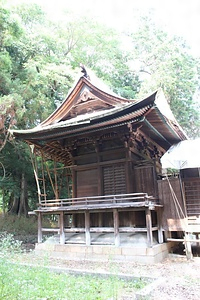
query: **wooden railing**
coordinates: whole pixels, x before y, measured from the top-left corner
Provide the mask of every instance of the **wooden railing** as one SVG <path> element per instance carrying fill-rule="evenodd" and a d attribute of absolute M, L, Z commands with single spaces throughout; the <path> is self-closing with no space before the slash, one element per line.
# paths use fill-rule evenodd
<path fill-rule="evenodd" d="M 39 203 L 39 207 L 40 209 L 51 208 L 64 208 L 77 207 L 75 206 L 81 207 L 79 206 L 89 207 L 94 206 L 92 207 L 106 206 L 121 205 L 125 205 L 133 203 L 137 206 L 141 205 L 148 206 L 152 203 L 156 204 L 158 202 L 157 201 L 154 197 L 150 196 L 149 197 L 147 193 L 133 193 L 129 194 L 124 194 L 112 195 L 98 196 L 84 197 L 72 198 L 60 199 L 44 200 Z"/>
<path fill-rule="evenodd" d="M 163 206 L 159 204 L 157 199 L 145 193 L 133 193 L 129 194 L 123 194 L 99 196 L 85 197 L 63 199 L 43 200 L 39 205 L 39 209 L 34 211 L 38 217 L 38 243 L 42 243 L 42 232 L 49 232 L 58 233 L 60 236 L 60 244 L 66 244 L 66 233 L 85 233 L 85 243 L 87 246 L 91 244 L 91 233 L 114 233 L 114 244 L 119 247 L 120 241 L 120 233 L 135 232 L 146 232 L 149 247 L 152 247 L 153 243 L 153 231 L 158 231 L 158 237 L 159 243 L 163 243 L 163 238 L 161 224 L 159 209 Z M 129 226 L 120 226 L 119 215 L 121 209 L 124 210 L 129 209 L 137 211 L 143 210 L 145 213 L 144 217 L 146 222 L 145 226 L 139 227 L 137 225 Z M 99 210 L 104 211 L 108 210 L 113 213 L 112 226 L 108 227 L 93 227 L 90 221 L 90 213 Z M 65 214 L 73 214 L 80 211 L 84 212 L 84 221 L 81 227 L 75 227 L 76 223 L 69 227 L 65 227 L 64 218 Z M 59 221 L 58 228 L 42 228 L 42 213 L 47 214 L 59 214 Z M 152 226 L 152 221 L 151 210 L 153 210 L 156 208 L 158 220 L 157 225 Z"/>

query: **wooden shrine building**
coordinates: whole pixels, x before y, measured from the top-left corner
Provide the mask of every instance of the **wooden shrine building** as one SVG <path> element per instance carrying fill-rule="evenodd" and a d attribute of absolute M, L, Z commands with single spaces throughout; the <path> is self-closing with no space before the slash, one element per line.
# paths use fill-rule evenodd
<path fill-rule="evenodd" d="M 42 233 L 50 231 L 59 235 L 58 247 L 79 244 L 91 254 L 91 247 L 106 246 L 111 245 L 118 255 L 124 255 L 123 248 L 127 243 L 131 248 L 132 244 L 137 245 L 137 236 L 146 236 L 145 255 L 156 245 L 160 250 L 152 254 L 155 256 L 163 251 L 162 210 L 163 205 L 159 202 L 159 195 L 158 180 L 162 174 L 160 158 L 171 145 L 187 138 L 173 116 L 162 91 L 158 90 L 142 100 L 128 100 L 101 89 L 93 82 L 83 76 L 78 81 L 61 105 L 44 121 L 35 128 L 26 130 L 12 130 L 13 135 L 17 138 L 24 140 L 30 145 L 31 155 L 38 192 L 38 207 L 35 211 L 38 217 L 38 247 L 44 248 Z M 57 215 L 59 220 L 57 228 L 43 228 L 42 221 L 43 215 Z M 77 251 L 68 249 L 68 256 L 70 251 Z M 110 239 L 101 239 L 106 236 Z M 72 239 L 76 236 L 81 238 Z"/>

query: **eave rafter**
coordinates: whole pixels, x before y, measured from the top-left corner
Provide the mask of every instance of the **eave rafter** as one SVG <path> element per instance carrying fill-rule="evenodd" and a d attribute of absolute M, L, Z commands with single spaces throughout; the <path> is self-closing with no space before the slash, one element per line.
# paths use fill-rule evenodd
<path fill-rule="evenodd" d="M 26 142 L 30 145 L 34 145 L 34 152 L 36 155 L 44 157 L 47 160 L 52 160 L 61 162 L 65 164 L 66 165 L 72 165 L 72 162 L 70 153 L 68 149 L 64 147 L 62 147 L 61 143 L 58 141 L 54 141 L 48 142 L 42 145 L 40 145 L 37 143 L 33 143 L 30 141 L 28 141 Z"/>

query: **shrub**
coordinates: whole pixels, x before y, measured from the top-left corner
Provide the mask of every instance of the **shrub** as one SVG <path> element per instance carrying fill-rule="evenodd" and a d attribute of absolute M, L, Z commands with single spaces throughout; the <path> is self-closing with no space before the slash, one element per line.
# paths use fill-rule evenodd
<path fill-rule="evenodd" d="M 0 233 L 0 256 L 2 257 L 6 257 L 17 253 L 21 253 L 22 251 L 22 247 L 21 249 L 22 242 L 17 240 L 15 240 L 13 235 L 9 233 L 3 232 L 4 233 Z"/>

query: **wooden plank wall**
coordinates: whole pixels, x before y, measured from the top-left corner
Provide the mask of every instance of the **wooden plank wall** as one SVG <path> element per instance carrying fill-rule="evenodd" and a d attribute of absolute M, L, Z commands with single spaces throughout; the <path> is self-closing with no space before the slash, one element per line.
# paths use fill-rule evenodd
<path fill-rule="evenodd" d="M 155 170 L 154 166 L 150 165 L 152 166 L 147 166 L 135 167 L 134 171 L 135 175 L 135 179 L 136 183 L 135 185 L 136 191 L 134 192 L 141 192 L 146 193 L 150 196 L 158 197 L 157 196 L 157 181 L 155 175 Z"/>
<path fill-rule="evenodd" d="M 77 171 L 77 188 L 76 186 L 77 192 L 77 197 L 92 196 L 98 195 L 98 170 L 96 169 L 88 169 L 86 170 L 81 170 Z"/>
<path fill-rule="evenodd" d="M 166 179 L 164 180 L 158 180 L 158 194 L 160 201 L 160 202 L 164 207 L 163 206 L 162 221 L 162 226 L 164 230 L 169 231 L 182 231 L 185 229 L 186 225 L 185 220 L 178 207 L 174 198 L 168 182 Z M 174 193 L 180 205 L 181 209 L 185 212 L 184 208 L 184 204 L 182 196 L 180 183 L 179 178 L 170 178 L 169 180 Z"/>

